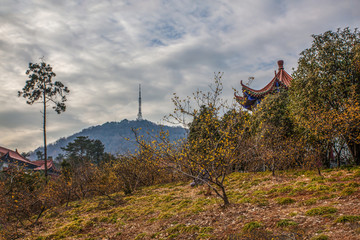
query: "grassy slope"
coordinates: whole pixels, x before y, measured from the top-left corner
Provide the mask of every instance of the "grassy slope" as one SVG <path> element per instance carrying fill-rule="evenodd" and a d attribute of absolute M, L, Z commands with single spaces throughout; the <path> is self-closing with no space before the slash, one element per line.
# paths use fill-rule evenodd
<path fill-rule="evenodd" d="M 332 170 L 323 171 L 324 179 L 312 171 L 295 171 L 279 173 L 277 177 L 272 177 L 270 173 L 235 173 L 230 176 L 226 185 L 232 205 L 224 209 L 220 206 L 222 201 L 214 196 L 205 196 L 203 187 L 191 188 L 188 183 L 175 183 L 144 188 L 133 195 L 124 197 L 122 203 L 116 203 L 103 197 L 73 202 L 68 207 L 62 206 L 47 211 L 39 224 L 30 231 L 24 229 L 25 239 L 178 239 L 269 239 L 325 239 L 360 239 L 360 168 Z"/>

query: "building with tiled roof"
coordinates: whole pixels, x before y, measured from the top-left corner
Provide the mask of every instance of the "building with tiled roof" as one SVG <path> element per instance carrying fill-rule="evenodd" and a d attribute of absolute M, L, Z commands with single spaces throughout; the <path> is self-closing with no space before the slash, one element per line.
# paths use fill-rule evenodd
<path fill-rule="evenodd" d="M 43 160 L 31 161 L 20 154 L 19 154 L 17 150 L 14 151 L 0 146 L 0 171 L 3 171 L 7 169 L 12 166 L 19 166 L 25 168 L 23 169 L 38 171 L 43 171 L 45 168 L 45 161 Z M 47 167 L 50 172 L 56 172 L 56 170 L 52 159 L 48 159 L 47 162 Z"/>
<path fill-rule="evenodd" d="M 275 75 L 273 79 L 263 88 L 259 90 L 253 89 L 247 86 L 241 81 L 243 96 L 238 96 L 235 92 L 235 97 L 238 102 L 246 109 L 251 110 L 258 105 L 265 96 L 279 91 L 281 87 L 282 88 L 287 89 L 291 86 L 292 77 L 285 71 L 283 66 L 284 62 L 283 60 L 278 60 L 278 72 L 275 71 Z"/>

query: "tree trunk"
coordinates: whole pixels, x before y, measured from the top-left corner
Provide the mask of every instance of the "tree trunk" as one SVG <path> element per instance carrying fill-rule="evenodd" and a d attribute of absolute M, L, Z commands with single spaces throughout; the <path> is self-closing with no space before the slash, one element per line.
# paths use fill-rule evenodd
<path fill-rule="evenodd" d="M 45 96 L 46 89 L 45 82 L 44 84 L 44 90 L 43 95 L 44 99 L 43 100 L 44 106 L 43 115 L 43 127 L 44 145 L 44 156 L 45 170 L 45 174 L 46 184 L 48 180 L 47 177 L 48 179 L 47 156 L 47 149 L 46 132 L 46 94 Z"/>
<path fill-rule="evenodd" d="M 318 175 L 322 177 L 321 171 L 320 167 L 317 167 L 317 169 Z"/>
<path fill-rule="evenodd" d="M 224 206 L 227 206 L 231 203 L 229 201 L 224 187 L 223 186 L 221 187 L 222 193 L 222 198 L 224 202 Z"/>
<path fill-rule="evenodd" d="M 276 170 L 275 165 L 275 160 L 273 157 L 272 161 L 272 165 L 271 168 L 272 172 L 272 176 L 275 177 L 275 168 Z"/>
<path fill-rule="evenodd" d="M 360 165 L 360 144 L 357 143 L 351 140 L 350 139 L 347 143 L 348 146 L 354 160 L 356 165 Z"/>
<path fill-rule="evenodd" d="M 323 166 L 325 166 L 325 168 L 329 168 L 331 167 L 330 158 L 328 156 L 327 151 L 323 152 L 322 152 L 320 156 Z"/>

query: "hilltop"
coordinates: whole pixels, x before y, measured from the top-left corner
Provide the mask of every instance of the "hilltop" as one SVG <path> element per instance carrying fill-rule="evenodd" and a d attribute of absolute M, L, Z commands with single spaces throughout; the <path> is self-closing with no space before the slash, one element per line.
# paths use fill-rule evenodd
<path fill-rule="evenodd" d="M 174 127 L 156 124 L 147 120 L 133 121 L 125 119 L 120 122 L 108 122 L 101 125 L 89 127 L 68 137 L 61 138 L 55 142 L 47 145 L 48 156 L 55 158 L 61 153 L 64 154 L 61 148 L 66 146 L 70 142 L 74 141 L 79 136 L 86 136 L 94 140 L 98 139 L 105 145 L 105 152 L 113 154 L 123 154 L 134 151 L 137 147 L 132 129 L 139 129 L 138 131 L 139 135 L 148 136 L 148 133 L 153 136 L 157 134 L 162 130 L 169 132 L 169 139 L 172 141 L 183 138 L 187 135 L 186 129 L 178 126 Z M 36 159 L 36 151 L 43 151 L 43 147 L 39 147 L 31 153 L 30 158 L 32 160 Z"/>
<path fill-rule="evenodd" d="M 234 173 L 229 176 L 226 185 L 231 203 L 229 207 L 225 208 L 221 207 L 222 201 L 214 196 L 205 196 L 203 187 L 190 188 L 189 182 L 179 182 L 142 188 L 131 195 L 125 196 L 121 193 L 111 195 L 119 201 L 112 201 L 105 197 L 97 197 L 80 201 L 71 202 L 68 207 L 61 206 L 48 210 L 38 225 L 33 228 L 24 230 L 24 239 L 143 239 L 288 239 L 360 239 L 360 167 L 353 168 L 333 169 L 324 170 L 321 177 L 314 171 L 305 171 L 295 170 L 280 172 L 276 177 L 272 177 L 270 172 L 252 173 Z"/>

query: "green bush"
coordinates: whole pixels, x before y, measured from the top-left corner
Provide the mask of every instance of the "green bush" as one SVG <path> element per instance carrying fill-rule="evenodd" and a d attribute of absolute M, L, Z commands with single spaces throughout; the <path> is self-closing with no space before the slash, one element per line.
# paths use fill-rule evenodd
<path fill-rule="evenodd" d="M 312 205 L 316 203 L 317 201 L 317 199 L 311 198 L 313 199 L 309 199 L 302 202 L 299 204 L 306 206 Z"/>
<path fill-rule="evenodd" d="M 243 231 L 246 232 L 251 232 L 255 229 L 263 227 L 262 226 L 262 224 L 256 221 L 252 222 L 250 222 L 245 224 L 243 228 Z"/>
<path fill-rule="evenodd" d="M 290 219 L 283 219 L 279 221 L 278 221 L 276 225 L 278 227 L 284 227 L 295 226 L 299 224 L 294 221 Z"/>
<path fill-rule="evenodd" d="M 337 211 L 337 209 L 333 207 L 323 206 L 325 207 L 321 207 L 313 208 L 311 209 L 306 212 L 306 215 L 311 216 L 322 215 L 336 213 Z"/>
<path fill-rule="evenodd" d="M 336 223 L 340 223 L 353 222 L 351 223 L 355 222 L 360 221 L 360 217 L 359 215 L 353 216 L 355 215 L 346 215 L 338 217 L 335 221 Z"/>
<path fill-rule="evenodd" d="M 297 202 L 293 199 L 288 197 L 283 197 L 285 198 L 277 198 L 276 201 L 278 204 L 283 205 L 291 204 L 295 202 Z"/>
<path fill-rule="evenodd" d="M 321 234 L 323 235 L 316 236 L 310 239 L 313 240 L 327 240 L 330 238 L 326 235 L 325 235 Z"/>
<path fill-rule="evenodd" d="M 341 191 L 340 195 L 343 196 L 348 196 L 352 194 L 356 191 L 353 187 L 346 187 L 345 189 Z"/>

